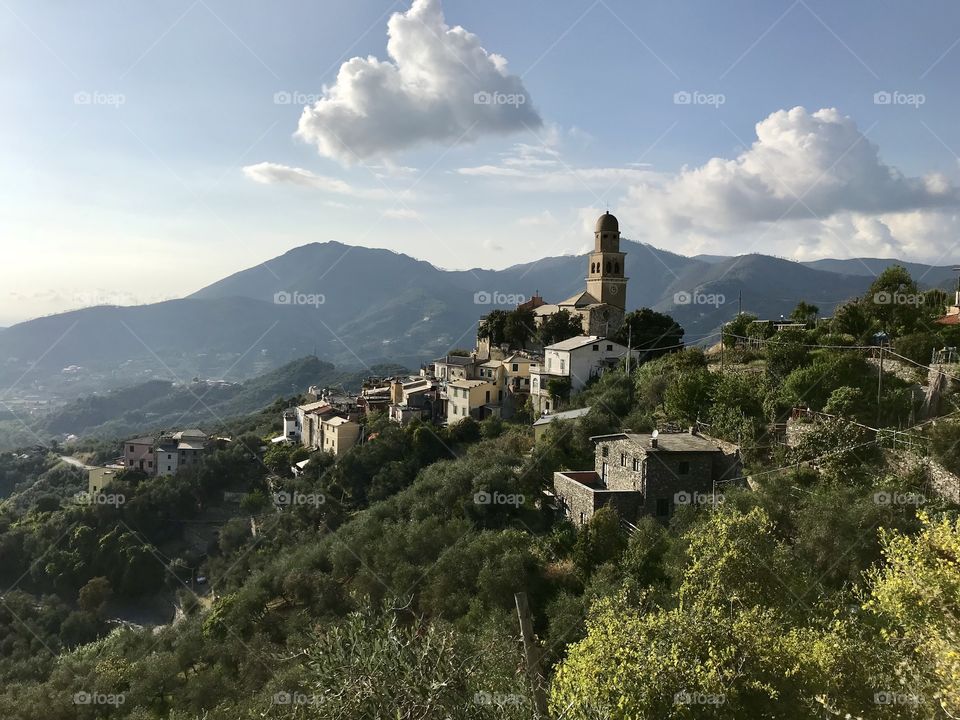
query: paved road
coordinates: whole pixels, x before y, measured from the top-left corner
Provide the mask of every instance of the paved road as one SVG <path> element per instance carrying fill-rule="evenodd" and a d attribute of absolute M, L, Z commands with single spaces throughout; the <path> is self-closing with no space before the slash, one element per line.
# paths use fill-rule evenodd
<path fill-rule="evenodd" d="M 81 461 L 71 456 L 60 456 L 61 460 L 69 464 L 82 469 L 89 469 L 91 466 L 86 465 Z"/>

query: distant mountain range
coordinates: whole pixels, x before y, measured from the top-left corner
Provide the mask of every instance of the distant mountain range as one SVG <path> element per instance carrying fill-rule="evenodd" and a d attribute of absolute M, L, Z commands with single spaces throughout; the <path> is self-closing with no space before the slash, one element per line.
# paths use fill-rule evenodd
<path fill-rule="evenodd" d="M 156 379 L 184 382 L 194 377 L 243 380 L 309 354 L 355 370 L 387 361 L 411 367 L 456 347 L 472 347 L 478 318 L 501 302 L 505 304 L 538 291 L 550 302 L 567 298 L 584 287 L 586 256 L 550 257 L 500 270 L 445 271 L 401 253 L 329 242 L 306 245 L 219 281 L 183 299 L 132 307 L 93 307 L 23 322 L 0 331 L 0 384 L 17 383 L 18 392 L 56 392 L 71 397 Z M 691 343 L 709 335 L 741 308 L 769 318 L 788 313 L 801 299 L 818 305 L 824 314 L 867 288 L 874 274 L 899 261 L 887 259 L 822 260 L 802 263 L 761 255 L 688 257 L 625 240 L 629 308 L 648 306 L 673 315 L 684 327 Z M 956 276 L 950 268 L 902 262 L 924 287 L 952 287 Z"/>
<path fill-rule="evenodd" d="M 21 445 L 38 443 L 70 434 L 86 437 L 94 436 L 114 439 L 139 433 L 190 426 L 209 430 L 221 426 L 225 421 L 255 413 L 281 398 L 299 396 L 311 385 L 358 390 L 368 370 L 342 371 L 314 357 L 305 357 L 241 383 L 211 383 L 198 381 L 180 385 L 166 380 L 152 380 L 99 394 L 88 395 L 68 403 L 60 409 L 31 423 L 27 429 L 14 418 L 4 418 L 0 412 L 0 451 Z M 373 366 L 374 374 L 389 375 L 404 371 L 399 365 Z"/>

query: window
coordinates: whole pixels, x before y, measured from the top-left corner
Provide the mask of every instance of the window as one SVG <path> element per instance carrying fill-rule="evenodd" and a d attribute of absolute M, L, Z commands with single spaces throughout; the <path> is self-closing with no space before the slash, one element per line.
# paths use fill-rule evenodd
<path fill-rule="evenodd" d="M 563 373 L 565 372 L 565 360 L 561 358 L 560 363 L 560 372 Z"/>
<path fill-rule="evenodd" d="M 678 471 L 680 475 L 685 475 L 689 474 L 690 466 L 689 461 L 680 461 Z"/>
<path fill-rule="evenodd" d="M 148 461 L 148 467 L 151 468 L 153 467 L 153 463 L 152 461 Z"/>
<path fill-rule="evenodd" d="M 171 467 L 169 464 L 166 469 L 167 469 L 168 473 L 169 472 L 171 471 Z"/>
<path fill-rule="evenodd" d="M 620 458 L 620 464 L 622 467 L 626 467 L 626 459 L 627 457 L 625 453 L 621 453 Z"/>
<path fill-rule="evenodd" d="M 632 468 L 634 472 L 640 472 L 641 466 L 641 460 L 637 457 L 633 457 Z"/>
<path fill-rule="evenodd" d="M 488 403 L 490 402 L 490 391 L 486 391 L 485 396 L 485 402 Z"/>
<path fill-rule="evenodd" d="M 601 453 L 602 457 L 608 457 L 609 451 L 609 447 L 605 445 L 601 447 Z"/>
<path fill-rule="evenodd" d="M 512 370 L 513 372 L 517 372 L 519 368 L 519 366 L 517 363 L 513 363 L 515 364 L 512 364 Z"/>
<path fill-rule="evenodd" d="M 665 517 L 669 515 L 670 506 L 670 502 L 668 498 L 658 498 L 656 501 L 656 517 Z"/>
<path fill-rule="evenodd" d="M 594 344 L 592 347 L 592 350 L 595 351 L 599 351 L 599 346 L 598 344 Z"/>
<path fill-rule="evenodd" d="M 131 445 L 129 447 L 129 452 L 134 452 L 134 447 L 135 446 Z"/>
<path fill-rule="evenodd" d="M 128 464 L 131 466 L 133 466 L 134 463 L 132 459 L 128 461 Z"/>
<path fill-rule="evenodd" d="M 613 348 L 612 344 L 607 344 L 606 349 L 609 352 L 613 350 Z"/>

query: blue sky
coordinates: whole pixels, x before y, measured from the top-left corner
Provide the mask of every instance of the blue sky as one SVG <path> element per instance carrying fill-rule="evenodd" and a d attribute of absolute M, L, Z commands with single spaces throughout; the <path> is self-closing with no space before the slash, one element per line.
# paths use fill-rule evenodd
<path fill-rule="evenodd" d="M 960 7 L 950 2 L 635 2 L 624 0 L 529 2 L 435 0 L 260 3 L 243 0 L 172 0 L 162 3 L 40 3 L 10 0 L 0 6 L 0 87 L 3 91 L 0 238 L 7 260 L 0 268 L 0 325 L 85 304 L 142 302 L 187 294 L 214 280 L 308 242 L 333 240 L 401 251 L 448 268 L 497 267 L 586 249 L 592 218 L 608 205 L 620 217 L 623 235 L 686 254 L 760 252 L 790 257 L 892 256 L 950 264 L 957 261 L 960 154 Z M 476 92 L 493 92 L 491 104 L 475 101 Z"/>

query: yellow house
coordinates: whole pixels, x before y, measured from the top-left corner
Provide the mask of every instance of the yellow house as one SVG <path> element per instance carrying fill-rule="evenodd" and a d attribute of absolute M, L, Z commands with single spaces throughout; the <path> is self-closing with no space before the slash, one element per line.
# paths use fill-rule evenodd
<path fill-rule="evenodd" d="M 337 456 L 341 455 L 358 443 L 360 435 L 360 424 L 342 417 L 336 416 L 321 420 L 321 432 L 322 444 L 320 449 L 330 452 Z"/>
<path fill-rule="evenodd" d="M 494 380 L 455 380 L 447 384 L 448 401 L 447 412 L 447 424 L 454 424 L 469 416 L 480 419 L 489 414 L 498 414 L 492 407 L 485 413 L 483 409 L 485 405 L 499 407 L 502 400 L 502 387 Z"/>
<path fill-rule="evenodd" d="M 109 468 L 99 467 L 90 467 L 88 470 L 88 493 L 91 495 L 97 495 L 108 485 L 115 479 L 117 470 Z"/>
<path fill-rule="evenodd" d="M 516 393 L 528 393 L 530 389 L 530 369 L 532 362 L 531 358 L 519 354 L 515 354 L 502 360 L 502 364 L 504 371 L 504 383 L 509 391 Z"/>

